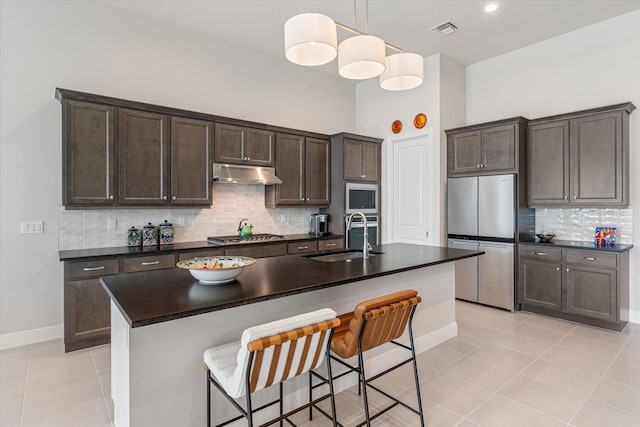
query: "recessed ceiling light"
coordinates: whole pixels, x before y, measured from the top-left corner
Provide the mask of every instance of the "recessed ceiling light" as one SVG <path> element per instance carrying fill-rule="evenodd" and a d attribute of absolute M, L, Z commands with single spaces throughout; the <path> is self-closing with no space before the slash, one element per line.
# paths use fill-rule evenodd
<path fill-rule="evenodd" d="M 485 12 L 490 13 L 496 11 L 499 7 L 497 3 L 490 3 L 485 6 Z"/>

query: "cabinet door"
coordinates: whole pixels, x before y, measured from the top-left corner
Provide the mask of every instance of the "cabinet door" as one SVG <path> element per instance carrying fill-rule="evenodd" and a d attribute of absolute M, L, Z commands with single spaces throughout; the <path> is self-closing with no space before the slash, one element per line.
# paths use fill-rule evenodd
<path fill-rule="evenodd" d="M 212 160 L 211 156 L 213 131 L 214 126 L 212 122 L 176 117 L 171 117 L 171 205 L 211 205 L 211 174 Z"/>
<path fill-rule="evenodd" d="M 528 126 L 527 148 L 528 164 L 528 206 L 567 205 L 569 201 L 569 122 L 567 120 Z"/>
<path fill-rule="evenodd" d="M 571 191 L 571 200 L 572 204 L 583 206 L 595 205 L 602 206 L 622 206 L 624 193 L 623 182 L 624 173 L 623 165 L 622 112 L 603 113 L 571 120 L 571 137 L 570 168 L 572 180 Z"/>
<path fill-rule="evenodd" d="M 274 136 L 273 132 L 247 128 L 244 140 L 244 163 L 257 166 L 270 167 L 274 166 L 275 149 Z"/>
<path fill-rule="evenodd" d="M 215 123 L 215 129 L 214 160 L 219 163 L 229 163 L 242 164 L 244 157 L 243 147 L 245 128 L 238 126 Z"/>
<path fill-rule="evenodd" d="M 116 186 L 115 127 L 115 107 L 91 103 L 66 100 L 63 105 L 64 122 L 63 135 L 64 167 L 63 204 L 67 206 L 98 205 L 110 206 L 117 202 Z"/>
<path fill-rule="evenodd" d="M 599 319 L 614 321 L 618 321 L 617 298 L 617 270 L 603 269 L 567 264 L 565 271 L 565 305 L 563 311 Z"/>
<path fill-rule="evenodd" d="M 296 135 L 282 134 L 277 134 L 277 148 L 276 171 L 283 183 L 275 186 L 275 205 L 301 205 L 305 203 L 304 171 L 305 163 L 305 144 L 304 137 Z"/>
<path fill-rule="evenodd" d="M 65 351 L 72 351 L 94 345 L 108 343 L 110 338 L 110 300 L 103 288 L 98 277 L 90 279 L 69 281 L 65 283 L 65 320 L 64 324 L 65 332 Z"/>
<path fill-rule="evenodd" d="M 482 153 L 481 170 L 506 170 L 515 169 L 516 165 L 515 156 L 515 125 L 511 124 L 510 125 L 498 126 L 491 128 L 482 130 Z"/>
<path fill-rule="evenodd" d="M 561 311 L 562 307 L 562 279 L 561 264 L 557 263 L 541 262 L 529 260 L 520 260 L 520 302 L 523 304 L 541 307 L 557 311 Z"/>
<path fill-rule="evenodd" d="M 330 146 L 328 140 L 311 138 L 307 138 L 305 146 L 305 163 L 306 199 L 307 204 L 328 206 L 330 202 Z"/>
<path fill-rule="evenodd" d="M 362 165 L 363 153 L 362 154 L 363 146 L 362 142 L 348 139 L 345 139 L 344 144 L 344 162 L 343 166 L 344 170 L 344 180 L 359 181 L 363 179 Z"/>
<path fill-rule="evenodd" d="M 480 168 L 482 162 L 481 149 L 482 138 L 481 137 L 481 130 L 465 132 L 450 136 L 448 140 L 448 145 L 449 169 L 450 173 L 454 173 L 477 172 Z"/>
<path fill-rule="evenodd" d="M 362 178 L 364 181 L 375 182 L 379 181 L 380 173 L 379 168 L 380 162 L 381 148 L 380 144 L 366 142 L 362 142 L 362 161 L 361 165 L 362 171 Z"/>
<path fill-rule="evenodd" d="M 124 205 L 168 205 L 169 176 L 168 172 L 169 162 L 169 118 L 165 115 L 134 110 L 119 109 L 119 133 L 118 138 L 119 160 L 119 204 Z"/>

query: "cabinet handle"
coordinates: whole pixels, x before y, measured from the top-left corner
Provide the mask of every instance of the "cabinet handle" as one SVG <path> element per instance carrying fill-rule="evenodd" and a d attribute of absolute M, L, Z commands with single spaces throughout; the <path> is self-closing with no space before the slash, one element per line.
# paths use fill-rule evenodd
<path fill-rule="evenodd" d="M 167 196 L 165 195 L 161 198 L 166 201 L 167 200 Z"/>
<path fill-rule="evenodd" d="M 142 266 L 157 265 L 161 262 L 157 260 L 156 261 L 144 262 L 141 263 Z"/>
<path fill-rule="evenodd" d="M 574 195 L 574 200 L 578 199 L 576 198 L 578 197 Z"/>
<path fill-rule="evenodd" d="M 332 247 L 336 246 L 336 243 L 327 243 L 326 246 L 328 247 Z"/>
<path fill-rule="evenodd" d="M 556 271 L 560 271 L 560 267 L 556 267 Z"/>
<path fill-rule="evenodd" d="M 533 252 L 533 254 L 540 256 L 546 256 L 549 254 L 545 252 Z"/>
<path fill-rule="evenodd" d="M 250 157 L 247 157 L 246 160 L 251 160 Z"/>
<path fill-rule="evenodd" d="M 309 201 L 309 198 L 308 197 L 304 200 Z"/>
<path fill-rule="evenodd" d="M 308 246 L 298 246 L 297 249 L 300 250 L 307 249 L 310 247 Z"/>
<path fill-rule="evenodd" d="M 360 176 L 362 179 L 366 178 L 366 174 L 365 176 L 364 174 Z"/>
<path fill-rule="evenodd" d="M 571 270 L 568 268 L 566 268 L 566 272 L 569 272 Z"/>
<path fill-rule="evenodd" d="M 584 257 L 584 259 L 590 261 L 594 261 L 599 260 L 599 258 L 588 256 L 589 257 Z"/>
<path fill-rule="evenodd" d="M 569 198 L 566 196 L 564 196 L 564 199 L 566 200 Z"/>
<path fill-rule="evenodd" d="M 174 194 L 174 196 L 172 196 L 172 200 L 174 201 L 178 199 L 177 198 Z"/>
<path fill-rule="evenodd" d="M 109 195 L 109 200 L 114 200 L 114 196 L 113 195 Z"/>
<path fill-rule="evenodd" d="M 92 271 L 103 270 L 106 268 L 103 266 L 100 266 L 96 267 L 87 267 L 83 268 L 83 271 Z"/>
<path fill-rule="evenodd" d="M 480 167 L 483 168 L 486 166 L 483 164 L 481 164 Z"/>

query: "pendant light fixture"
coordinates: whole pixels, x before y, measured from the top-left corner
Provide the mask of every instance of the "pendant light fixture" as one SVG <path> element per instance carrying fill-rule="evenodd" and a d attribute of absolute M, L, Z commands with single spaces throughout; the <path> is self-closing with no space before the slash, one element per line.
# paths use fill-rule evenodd
<path fill-rule="evenodd" d="M 324 15 L 315 13 L 305 13 L 293 17 L 286 21 L 284 28 L 285 38 L 285 51 L 287 59 L 296 64 L 306 66 L 316 66 L 325 64 L 331 61 L 336 57 L 337 51 L 337 32 L 335 22 L 330 18 Z"/>
<path fill-rule="evenodd" d="M 315 13 L 306 13 L 294 16 L 285 22 L 285 52 L 288 60 L 299 65 L 313 66 L 326 64 L 335 58 L 337 51 L 339 75 L 349 79 L 365 79 L 380 76 L 380 84 L 383 89 L 397 91 L 415 88 L 423 83 L 423 57 L 414 53 L 406 53 L 401 49 L 386 42 L 382 39 L 368 34 L 368 0 L 366 0 L 365 33 L 335 21 L 327 16 Z M 337 47 L 337 27 L 354 34 L 341 42 Z M 399 52 L 386 57 L 386 47 Z M 354 0 L 354 27 L 356 14 L 356 1 Z"/>
<path fill-rule="evenodd" d="M 406 53 L 402 52 L 386 57 L 386 66 L 384 71 L 380 76 L 380 84 L 383 89 L 395 91 L 406 90 L 414 88 L 422 84 L 423 80 L 423 59 L 420 55 L 413 53 Z"/>

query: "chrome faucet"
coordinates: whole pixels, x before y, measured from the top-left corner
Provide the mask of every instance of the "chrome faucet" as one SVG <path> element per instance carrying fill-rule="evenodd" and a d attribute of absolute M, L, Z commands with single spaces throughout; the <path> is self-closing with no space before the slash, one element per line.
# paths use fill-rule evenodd
<path fill-rule="evenodd" d="M 363 236 L 363 254 L 362 259 L 369 259 L 369 254 L 370 246 L 368 242 L 368 228 L 367 219 L 365 215 L 361 212 L 354 212 L 348 217 L 347 228 L 347 233 L 351 228 L 352 220 L 355 215 L 359 215 L 363 220 L 364 229 Z"/>

